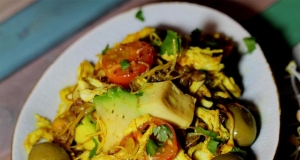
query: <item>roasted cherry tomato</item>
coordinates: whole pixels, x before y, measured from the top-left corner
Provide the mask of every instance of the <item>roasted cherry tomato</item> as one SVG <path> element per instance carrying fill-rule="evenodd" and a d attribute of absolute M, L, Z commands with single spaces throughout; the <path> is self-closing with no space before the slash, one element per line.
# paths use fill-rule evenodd
<path fill-rule="evenodd" d="M 154 50 L 148 43 L 139 41 L 128 43 L 126 44 L 122 44 L 107 51 L 103 57 L 102 62 L 102 66 L 104 70 L 106 75 L 111 82 L 118 84 L 124 87 L 128 87 L 131 80 L 145 71 L 150 68 L 153 62 Z"/>
<path fill-rule="evenodd" d="M 176 135 L 174 130 L 172 126 L 168 123 L 162 120 L 157 118 L 153 118 L 153 122 L 157 125 L 159 126 L 162 125 L 166 125 L 171 131 L 173 136 L 172 139 L 170 139 L 172 143 L 165 142 L 162 149 L 158 152 L 155 153 L 154 157 L 152 157 L 152 160 L 170 160 L 174 159 L 177 153 L 178 149 L 178 147 Z"/>
<path fill-rule="evenodd" d="M 142 132 L 149 127 L 149 124 L 153 123 L 157 125 L 158 126 L 164 125 L 168 127 L 172 133 L 172 138 L 169 138 L 169 140 L 163 143 L 163 144 L 160 149 L 156 152 L 152 158 L 152 160 L 173 160 L 177 154 L 178 150 L 178 144 L 175 131 L 171 125 L 163 120 L 158 118 L 152 118 L 152 120 L 145 123 L 142 126 L 138 127 L 138 129 L 139 131 L 131 133 L 126 137 L 125 137 L 121 143 L 121 145 L 127 140 L 130 138 L 132 138 L 137 142 L 138 137 L 141 136 L 142 136 L 143 133 Z M 145 150 L 145 157 L 146 157 L 148 156 Z M 157 138 L 153 135 L 151 135 L 155 137 L 151 137 L 153 138 Z"/>

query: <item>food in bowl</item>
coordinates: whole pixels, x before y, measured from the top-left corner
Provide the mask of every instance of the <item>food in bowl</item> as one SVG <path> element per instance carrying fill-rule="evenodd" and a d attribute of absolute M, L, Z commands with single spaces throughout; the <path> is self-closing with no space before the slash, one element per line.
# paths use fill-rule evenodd
<path fill-rule="evenodd" d="M 61 101 L 56 116 L 52 122 L 41 115 L 35 115 L 37 119 L 37 129 L 30 133 L 23 144 L 30 156 L 41 141 L 46 141 L 55 144 L 64 149 L 70 159 L 219 159 L 223 157 L 230 157 L 245 158 L 246 153 L 243 149 L 249 147 L 255 140 L 257 132 L 256 122 L 251 112 L 236 102 L 241 95 L 242 91 L 233 78 L 225 74 L 223 59 L 229 58 L 235 46 L 233 40 L 221 33 L 206 33 L 197 28 L 188 35 L 182 35 L 173 30 L 145 27 L 140 31 L 130 34 L 122 41 L 111 47 L 108 44 L 101 54 L 97 55 L 98 61 L 94 64 L 85 60 L 79 65 L 77 83 L 62 89 L 60 93 Z"/>

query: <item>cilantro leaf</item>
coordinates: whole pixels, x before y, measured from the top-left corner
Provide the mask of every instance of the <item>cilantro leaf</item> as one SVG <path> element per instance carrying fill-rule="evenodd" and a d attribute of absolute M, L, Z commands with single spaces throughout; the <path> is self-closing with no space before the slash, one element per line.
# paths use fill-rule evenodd
<path fill-rule="evenodd" d="M 145 19 L 143 15 L 143 13 L 141 9 L 139 9 L 135 16 L 137 16 L 135 17 L 141 21 L 144 21 Z"/>
<path fill-rule="evenodd" d="M 169 55 L 176 54 L 180 51 L 181 47 L 181 41 L 182 41 L 180 37 L 178 36 L 176 32 L 169 30 L 167 30 L 167 35 L 162 44 L 160 50 L 160 54 L 167 54 Z"/>
<path fill-rule="evenodd" d="M 207 136 L 214 138 L 217 138 L 217 133 L 207 130 L 206 130 L 199 126 L 197 126 L 196 129 L 197 132 L 200 132 L 206 135 Z"/>
<path fill-rule="evenodd" d="M 160 125 L 153 129 L 154 136 L 156 136 L 159 141 L 161 142 L 165 142 L 169 139 L 168 138 L 172 139 L 173 137 L 172 130 L 171 132 L 170 128 L 165 125 Z"/>
<path fill-rule="evenodd" d="M 218 149 L 219 142 L 212 139 L 210 139 L 208 143 L 207 148 L 213 155 L 216 155 L 217 147 Z"/>
<path fill-rule="evenodd" d="M 199 132 L 204 134 L 205 135 L 209 137 L 213 140 L 220 142 L 223 142 L 223 140 L 217 137 L 217 133 L 207 130 L 206 130 L 199 126 L 196 127 L 196 132 L 198 132 L 199 134 Z"/>
<path fill-rule="evenodd" d="M 244 38 L 243 40 L 248 50 L 248 53 L 250 53 L 254 51 L 256 47 L 256 39 L 253 37 L 246 37 L 248 38 Z"/>
<path fill-rule="evenodd" d="M 159 148 L 155 142 L 150 138 L 149 138 L 146 145 L 146 150 L 147 154 L 151 157 L 155 156 L 154 155 L 158 149 Z"/>
<path fill-rule="evenodd" d="M 102 50 L 102 54 L 105 55 L 105 54 L 109 49 L 109 44 L 107 44 L 105 48 Z"/>
<path fill-rule="evenodd" d="M 125 70 L 129 68 L 130 64 L 130 62 L 128 60 L 124 59 L 124 60 L 120 62 L 120 63 L 122 70 Z"/>
<path fill-rule="evenodd" d="M 89 159 L 92 159 L 97 153 L 96 154 L 98 147 L 98 140 L 97 142 L 96 138 L 94 138 L 92 139 L 95 145 L 93 149 L 91 150 L 89 155 Z"/>

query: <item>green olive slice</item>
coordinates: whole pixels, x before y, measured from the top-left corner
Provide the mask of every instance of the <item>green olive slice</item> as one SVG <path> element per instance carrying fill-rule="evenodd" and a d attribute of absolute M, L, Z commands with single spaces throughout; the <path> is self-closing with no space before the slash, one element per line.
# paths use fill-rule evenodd
<path fill-rule="evenodd" d="M 254 141 L 256 139 L 257 129 L 256 122 L 253 115 L 251 113 L 248 109 L 241 105 L 235 104 L 237 105 L 230 105 L 228 106 L 228 110 L 232 113 L 234 121 L 234 139 L 238 146 L 242 147 L 246 147 L 251 145 Z"/>
<path fill-rule="evenodd" d="M 34 146 L 30 152 L 28 156 L 28 160 L 68 160 L 70 159 L 68 155 L 64 149 L 58 145 L 53 143 L 47 142 L 43 142 L 35 145 Z"/>

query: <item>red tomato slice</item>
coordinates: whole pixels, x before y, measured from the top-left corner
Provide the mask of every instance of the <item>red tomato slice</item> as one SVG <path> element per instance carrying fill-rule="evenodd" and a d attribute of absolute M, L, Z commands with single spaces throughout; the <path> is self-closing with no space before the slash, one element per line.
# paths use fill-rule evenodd
<path fill-rule="evenodd" d="M 118 84 L 124 87 L 128 87 L 131 80 L 137 76 L 144 72 L 149 68 L 150 68 L 153 62 L 154 50 L 148 43 L 139 41 L 135 41 L 137 42 L 132 42 L 127 44 L 123 44 L 107 51 L 103 57 L 102 62 L 102 66 L 106 75 L 111 82 Z M 120 63 L 126 59 L 128 63 L 129 61 L 129 65 L 126 69 L 122 69 L 122 67 Z"/>
<path fill-rule="evenodd" d="M 176 135 L 174 130 L 172 126 L 168 123 L 162 120 L 157 118 L 153 118 L 153 122 L 157 125 L 165 125 L 172 131 L 173 137 L 174 138 L 170 139 L 172 143 L 169 143 L 165 142 L 163 148 L 152 157 L 152 160 L 170 160 L 174 159 L 178 151 L 178 147 Z"/>
<path fill-rule="evenodd" d="M 142 135 L 142 131 L 149 126 L 150 123 L 153 123 L 157 125 L 158 126 L 162 125 L 166 125 L 171 131 L 173 135 L 173 137 L 172 139 L 168 139 L 172 142 L 170 143 L 166 142 L 164 143 L 162 148 L 158 151 L 160 152 L 156 152 L 152 158 L 152 160 L 170 160 L 174 159 L 177 154 L 178 150 L 178 144 L 175 131 L 171 125 L 163 120 L 158 118 L 152 118 L 152 120 L 144 124 L 138 128 L 139 130 L 139 132 L 132 133 L 125 137 L 121 143 L 121 145 L 130 137 L 132 137 L 136 142 L 137 140 L 139 138 L 137 137 Z M 147 157 L 146 153 L 145 152 L 145 157 Z"/>

